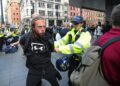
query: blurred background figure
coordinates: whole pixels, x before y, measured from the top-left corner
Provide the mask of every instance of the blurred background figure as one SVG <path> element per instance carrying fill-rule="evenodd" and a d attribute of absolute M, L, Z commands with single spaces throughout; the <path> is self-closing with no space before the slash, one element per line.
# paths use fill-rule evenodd
<path fill-rule="evenodd" d="M 98 22 L 98 24 L 94 32 L 94 36 L 98 39 L 102 34 L 103 36 L 102 29 L 103 29 L 101 23 L 102 22 Z"/>
<path fill-rule="evenodd" d="M 4 32 L 4 28 L 0 28 L 0 52 L 4 51 L 3 50 L 4 40 L 5 37 Z"/>
<path fill-rule="evenodd" d="M 23 35 L 28 32 L 29 32 L 30 29 L 28 25 L 24 25 L 24 26 L 21 32 L 21 35 Z"/>
<path fill-rule="evenodd" d="M 69 22 L 65 22 L 63 25 L 63 26 L 60 31 L 60 34 L 61 38 L 65 36 L 68 31 L 70 31 L 70 23 Z"/>
<path fill-rule="evenodd" d="M 31 19 L 33 19 L 38 16 L 41 16 L 37 13 L 33 13 L 31 17 L 33 18 Z"/>
<path fill-rule="evenodd" d="M 104 25 L 103 26 L 103 31 L 102 29 L 103 34 L 109 31 L 112 27 L 109 21 L 106 21 Z"/>
<path fill-rule="evenodd" d="M 120 41 L 118 41 L 110 45 L 105 49 L 103 54 L 102 56 L 101 63 L 101 67 L 103 74 L 109 85 L 110 86 L 120 86 Z M 111 39 L 116 37 L 120 37 L 120 4 L 119 4 L 113 8 L 111 15 L 111 20 L 112 28 L 110 30 L 100 37 L 100 38 L 97 42 L 98 45 L 99 43 L 99 46 L 102 46 Z"/>

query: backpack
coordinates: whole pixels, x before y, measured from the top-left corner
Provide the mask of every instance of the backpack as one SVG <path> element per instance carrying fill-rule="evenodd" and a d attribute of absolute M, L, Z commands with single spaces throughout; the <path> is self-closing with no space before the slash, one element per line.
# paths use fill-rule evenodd
<path fill-rule="evenodd" d="M 88 48 L 81 59 L 81 61 L 79 65 L 72 73 L 70 77 L 71 81 L 73 84 L 73 86 L 109 86 L 103 75 L 101 67 L 101 58 L 105 48 L 106 48 L 111 44 L 115 42 L 120 41 L 120 37 L 116 37 L 111 39 L 101 47 L 98 45 L 90 46 L 92 47 Z"/>

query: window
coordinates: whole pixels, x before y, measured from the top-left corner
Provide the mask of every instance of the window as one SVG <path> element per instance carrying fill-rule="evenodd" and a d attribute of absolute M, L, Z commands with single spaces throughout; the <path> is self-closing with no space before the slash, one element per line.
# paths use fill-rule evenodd
<path fill-rule="evenodd" d="M 34 13 L 32 8 L 31 10 L 31 14 L 33 14 Z"/>
<path fill-rule="evenodd" d="M 71 15 L 72 17 L 72 13 L 71 11 Z"/>
<path fill-rule="evenodd" d="M 12 14 L 15 15 L 15 13 Z"/>
<path fill-rule="evenodd" d="M 61 2 L 61 0 L 55 0 L 55 2 Z"/>
<path fill-rule="evenodd" d="M 56 16 L 59 17 L 60 17 L 60 12 L 56 12 Z"/>
<path fill-rule="evenodd" d="M 75 17 L 75 12 L 74 15 Z"/>
<path fill-rule="evenodd" d="M 69 12 L 65 11 L 64 10 L 64 14 L 67 14 Z"/>
<path fill-rule="evenodd" d="M 15 9 L 18 10 L 18 8 Z"/>
<path fill-rule="evenodd" d="M 75 7 L 73 7 L 73 10 L 75 10 Z"/>
<path fill-rule="evenodd" d="M 41 7 L 45 8 L 45 3 L 41 2 L 39 2 L 39 7 Z"/>
<path fill-rule="evenodd" d="M 55 1 L 53 0 L 48 0 L 51 1 Z"/>
<path fill-rule="evenodd" d="M 47 4 L 47 8 L 53 8 L 53 4 Z"/>
<path fill-rule="evenodd" d="M 26 0 L 26 6 L 28 4 L 28 0 Z"/>
<path fill-rule="evenodd" d="M 42 16 L 45 16 L 45 11 L 41 10 L 39 10 L 39 14 Z"/>
<path fill-rule="evenodd" d="M 26 0 L 26 4 L 28 1 L 29 0 Z"/>
<path fill-rule="evenodd" d="M 26 10 L 27 13 L 27 17 L 28 15 L 28 8 L 27 11 Z"/>
<path fill-rule="evenodd" d="M 53 16 L 53 12 L 52 11 L 48 11 L 48 16 Z"/>
<path fill-rule="evenodd" d="M 55 5 L 55 9 L 60 9 L 60 5 Z"/>

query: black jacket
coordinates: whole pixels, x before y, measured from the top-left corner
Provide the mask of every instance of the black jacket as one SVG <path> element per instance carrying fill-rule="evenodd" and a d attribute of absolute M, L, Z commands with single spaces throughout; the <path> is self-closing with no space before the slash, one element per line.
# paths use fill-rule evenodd
<path fill-rule="evenodd" d="M 46 63 L 50 63 L 51 61 L 51 53 L 54 49 L 54 42 L 51 35 L 50 35 L 47 31 L 43 37 L 36 38 L 32 37 L 32 32 L 30 32 L 26 34 L 21 37 L 20 42 L 20 43 L 23 47 L 24 52 L 27 58 L 27 64 L 26 64 L 28 68 L 32 68 L 31 67 L 35 68 L 39 68 L 44 65 L 46 65 Z"/>

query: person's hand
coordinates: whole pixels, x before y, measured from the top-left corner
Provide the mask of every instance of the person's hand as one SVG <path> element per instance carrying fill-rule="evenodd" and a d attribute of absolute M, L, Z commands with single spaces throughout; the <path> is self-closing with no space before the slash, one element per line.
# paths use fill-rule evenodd
<path fill-rule="evenodd" d="M 15 46 L 15 44 L 13 43 L 9 44 L 12 46 Z"/>
<path fill-rule="evenodd" d="M 59 48 L 55 48 L 55 52 L 59 53 L 59 51 L 60 53 Z"/>
<path fill-rule="evenodd" d="M 14 43 L 9 44 L 12 46 L 15 46 L 19 44 L 19 41 L 18 41 Z"/>

